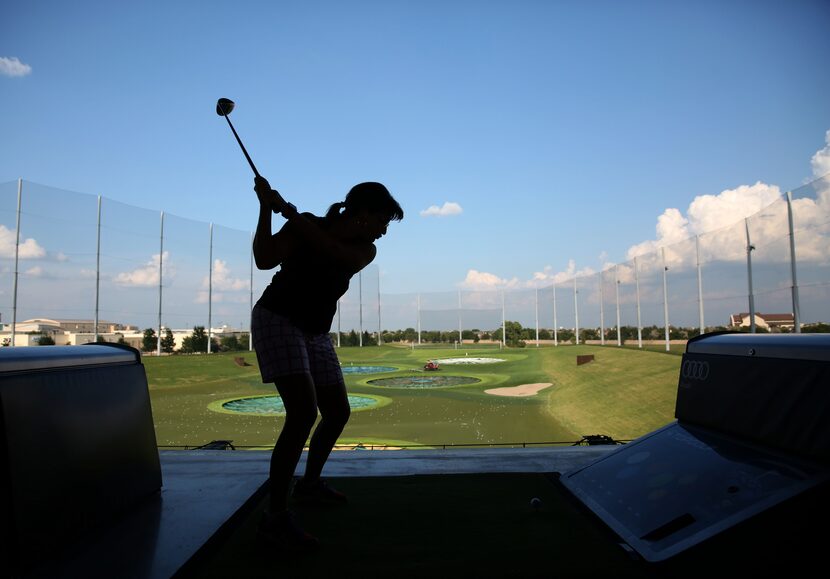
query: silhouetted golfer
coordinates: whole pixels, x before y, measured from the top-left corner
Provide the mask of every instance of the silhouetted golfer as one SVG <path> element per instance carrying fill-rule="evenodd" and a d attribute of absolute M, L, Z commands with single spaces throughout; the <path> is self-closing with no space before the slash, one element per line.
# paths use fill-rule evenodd
<path fill-rule="evenodd" d="M 261 203 L 253 250 L 257 268 L 266 270 L 281 266 L 252 311 L 252 334 L 263 382 L 274 382 L 286 410 L 285 423 L 275 445 L 270 464 L 270 507 L 260 526 L 260 535 L 288 549 L 303 549 L 317 546 L 317 539 L 301 529 L 287 508 L 288 493 L 294 472 L 319 410 L 321 419 L 311 439 L 304 477 L 294 485 L 294 497 L 329 502 L 346 502 L 346 496 L 320 480 L 322 468 L 350 416 L 350 409 L 340 365 L 329 334 L 338 299 L 347 291 L 351 277 L 374 260 L 376 254 L 375 241 L 385 234 L 389 223 L 403 218 L 403 210 L 381 183 L 361 183 L 352 188 L 344 201 L 331 206 L 323 218 L 307 213 L 300 213 L 271 188 L 266 178 L 257 177 L 254 188 Z M 277 234 L 272 234 L 271 209 L 278 210 L 287 221 Z"/>

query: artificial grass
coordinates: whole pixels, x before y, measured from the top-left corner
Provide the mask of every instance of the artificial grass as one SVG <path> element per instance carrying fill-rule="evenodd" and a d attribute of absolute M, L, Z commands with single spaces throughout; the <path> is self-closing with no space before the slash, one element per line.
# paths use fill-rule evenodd
<path fill-rule="evenodd" d="M 314 554 L 284 554 L 256 540 L 256 525 L 268 499 L 263 499 L 222 544 L 199 556 L 181 575 L 196 577 L 498 577 L 647 577 L 641 562 L 631 560 L 610 535 L 573 505 L 545 474 L 503 474 L 445 475 L 329 479 L 330 483 L 350 496 L 347 506 L 322 507 L 299 504 L 291 506 L 307 530 L 319 538 L 322 546 Z M 542 507 L 537 511 L 529 505 L 533 496 L 542 499 Z"/>
<path fill-rule="evenodd" d="M 556 482 L 555 475 L 536 473 L 503 473 L 495 474 L 425 475 L 394 477 L 331 478 L 329 482 L 349 495 L 349 504 L 325 507 L 293 502 L 291 506 L 307 530 L 319 538 L 322 547 L 310 554 L 284 553 L 256 539 L 256 526 L 268 503 L 264 486 L 175 576 L 204 578 L 245 577 L 533 577 L 698 578 L 706 576 L 775 577 L 813 576 L 825 563 L 825 534 L 820 532 L 830 513 L 830 488 L 827 483 L 765 512 L 661 563 L 648 563 L 622 548 L 616 535 Z M 542 499 L 541 509 L 535 510 L 529 502 L 534 496 Z"/>
<path fill-rule="evenodd" d="M 402 440 L 412 445 L 512 444 L 575 441 L 587 434 L 607 434 L 619 439 L 632 439 L 672 420 L 680 357 L 651 352 L 595 346 L 532 347 L 498 350 L 491 348 L 431 348 L 427 351 L 397 346 L 389 346 L 337 349 L 342 365 L 389 365 L 399 370 L 381 374 L 345 376 L 349 393 L 389 397 L 393 402 L 385 407 L 354 413 L 342 436 L 346 439 L 399 446 Z M 144 358 L 159 446 L 197 446 L 213 440 L 232 440 L 237 447 L 266 447 L 273 444 L 283 418 L 214 412 L 208 408 L 211 403 L 240 397 L 276 394 L 273 385 L 261 383 L 255 355 L 244 351 L 219 354 Z M 422 389 L 385 387 L 369 382 L 377 378 L 420 374 L 427 359 L 467 356 L 497 357 L 505 361 L 493 364 L 442 366 L 441 375 L 474 376 L 482 382 L 463 386 Z M 550 381 L 555 386 L 525 399 L 487 395 L 487 389 Z M 575 355 L 594 352 L 597 361 L 582 367 L 575 366 Z M 242 356 L 250 366 L 238 366 L 233 358 Z"/>
<path fill-rule="evenodd" d="M 385 407 L 354 413 L 342 436 L 351 440 L 380 442 L 405 441 L 415 445 L 438 446 L 449 444 L 495 444 L 578 440 L 577 434 L 561 427 L 545 409 L 543 397 L 505 398 L 484 394 L 485 389 L 544 380 L 536 354 L 525 351 L 498 351 L 485 348 L 486 356 L 504 359 L 501 363 L 476 366 L 445 366 L 440 375 L 474 376 L 482 381 L 468 386 L 422 389 L 385 387 L 369 383 L 374 378 L 421 374 L 425 359 L 477 354 L 477 350 L 431 349 L 427 356 L 421 350 L 389 346 L 360 348 L 342 348 L 337 351 L 343 365 L 383 365 L 399 368 L 395 372 L 367 375 L 344 375 L 349 393 L 375 395 L 391 398 L 393 403 Z M 233 440 L 236 446 L 262 447 L 273 443 L 283 419 L 266 416 L 234 415 L 210 411 L 208 407 L 212 402 L 239 397 L 275 394 L 273 385 L 260 383 L 255 355 L 243 354 L 250 366 L 238 367 L 233 360 L 239 353 L 189 356 L 145 357 L 158 444 L 162 446 L 197 446 L 214 439 Z"/>

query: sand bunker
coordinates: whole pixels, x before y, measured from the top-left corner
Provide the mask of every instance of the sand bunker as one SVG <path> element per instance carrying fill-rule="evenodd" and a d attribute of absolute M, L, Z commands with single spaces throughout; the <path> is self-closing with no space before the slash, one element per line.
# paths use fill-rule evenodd
<path fill-rule="evenodd" d="M 486 393 L 499 396 L 523 397 L 532 396 L 545 389 L 553 385 L 551 383 L 537 383 L 533 384 L 526 384 L 513 387 L 504 387 L 485 390 Z"/>
<path fill-rule="evenodd" d="M 434 360 L 440 364 L 452 365 L 457 364 L 487 364 L 501 362 L 506 360 L 498 358 L 476 357 L 460 357 L 458 358 L 447 358 Z"/>

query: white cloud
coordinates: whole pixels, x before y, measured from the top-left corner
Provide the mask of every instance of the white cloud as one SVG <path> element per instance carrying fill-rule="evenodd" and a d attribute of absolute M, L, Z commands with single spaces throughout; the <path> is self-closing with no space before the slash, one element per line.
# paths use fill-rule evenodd
<path fill-rule="evenodd" d="M 825 147 L 815 153 L 811 160 L 814 177 L 820 177 L 826 174 L 830 173 L 830 130 L 828 130 L 825 135 Z"/>
<path fill-rule="evenodd" d="M 453 202 L 446 202 L 440 207 L 433 205 L 420 212 L 420 216 L 425 217 L 435 216 L 442 217 L 461 214 L 463 211 L 462 207 L 457 203 Z"/>
<path fill-rule="evenodd" d="M 691 233 L 695 234 L 713 231 L 720 228 L 732 225 L 737 222 L 758 212 L 781 198 L 781 192 L 778 186 L 765 184 L 760 181 L 751 186 L 743 185 L 735 189 L 722 191 L 718 196 L 708 195 L 699 196 L 690 204 L 688 212 Z"/>
<path fill-rule="evenodd" d="M 160 254 L 154 254 L 151 259 L 144 265 L 132 271 L 119 273 L 114 278 L 114 282 L 118 285 L 144 287 L 158 285 L 159 281 L 159 264 Z M 169 252 L 165 251 L 162 255 L 162 262 L 163 274 L 168 278 L 168 268 L 167 264 L 169 256 Z"/>
<path fill-rule="evenodd" d="M 240 278 L 232 278 L 230 269 L 225 261 L 215 258 L 212 273 L 212 289 L 215 291 L 239 291 L 249 289 L 249 280 Z M 204 276 L 202 283 L 202 288 L 209 288 L 209 283 L 208 276 Z"/>
<path fill-rule="evenodd" d="M 16 77 L 25 76 L 31 74 L 32 68 L 28 65 L 23 63 L 16 57 L 0 57 L 0 74 L 5 76 Z"/>
<path fill-rule="evenodd" d="M 617 265 L 610 262 L 605 252 L 599 255 L 605 281 L 616 279 L 623 284 L 633 283 L 636 277 L 632 261 L 636 256 L 640 273 L 663 269 L 663 252 L 668 269 L 693 268 L 697 262 L 696 236 L 699 236 L 701 262 L 746 260 L 746 232 L 745 219 L 748 219 L 754 259 L 774 263 L 790 261 L 787 203 L 779 187 L 758 181 L 752 185 L 744 185 L 722 191 L 716 195 L 700 195 L 691 202 L 685 212 L 675 208 L 668 208 L 657 218 L 655 239 L 644 241 L 629 248 L 627 255 L 629 262 Z M 815 194 L 795 197 L 792 203 L 796 232 L 796 250 L 799 261 L 830 263 L 830 255 L 826 250 L 830 235 L 830 187 L 827 179 L 820 179 L 810 184 Z M 577 270 L 574 260 L 570 260 L 565 271 L 557 271 L 549 265 L 533 273 L 530 280 L 507 279 L 491 273 L 470 269 L 465 278 L 458 286 L 465 289 L 541 288 L 570 282 L 575 278 L 592 276 L 598 272 L 589 267 Z M 813 174 L 820 177 L 830 172 L 830 131 L 826 131 L 826 146 L 812 157 Z"/>
<path fill-rule="evenodd" d="M 195 299 L 195 303 L 202 304 L 207 304 L 210 297 L 213 303 L 227 302 L 232 303 L 248 303 L 250 296 L 246 294 L 242 295 L 228 294 L 224 292 L 238 292 L 249 289 L 250 280 L 241 278 L 233 278 L 230 269 L 225 261 L 215 258 L 212 273 L 212 286 L 210 285 L 208 276 L 205 276 L 202 281 L 202 290 L 198 292 Z M 212 290 L 212 294 L 207 291 L 210 286 Z"/>
<path fill-rule="evenodd" d="M 15 252 L 16 235 L 14 231 L 10 230 L 4 225 L 0 225 L 0 257 L 9 258 L 14 258 Z M 36 240 L 32 238 L 27 238 L 19 246 L 18 254 L 20 259 L 38 259 L 46 256 L 46 250 L 38 244 Z"/>
<path fill-rule="evenodd" d="M 512 288 L 518 287 L 521 285 L 517 277 L 511 279 L 501 278 L 494 274 L 486 272 L 481 272 L 474 269 L 469 269 L 463 282 L 457 285 L 463 288 L 480 290 Z"/>
<path fill-rule="evenodd" d="M 686 267 L 696 264 L 695 236 L 699 236 L 701 261 L 746 259 L 746 233 L 745 218 L 749 220 L 750 238 L 759 259 L 775 262 L 790 260 L 788 244 L 784 242 L 789 235 L 787 205 L 779 187 L 758 181 L 753 185 L 745 185 L 723 191 L 717 195 L 702 195 L 695 198 L 684 213 L 676 208 L 668 208 L 657 218 L 656 239 L 644 241 L 629 248 L 626 259 L 640 258 L 639 262 L 645 267 L 662 266 L 661 248 L 665 248 L 666 265 L 670 267 Z M 798 260 L 824 262 L 828 260 L 826 248 L 830 234 L 830 188 L 822 177 L 830 172 L 830 130 L 825 133 L 825 146 L 811 157 L 813 176 L 819 179 L 810 184 L 815 194 L 795 197 L 792 203 L 796 232 L 796 249 Z"/>
<path fill-rule="evenodd" d="M 30 268 L 24 272 L 26 276 L 33 277 L 42 277 L 44 272 L 42 267 L 38 266 Z"/>
<path fill-rule="evenodd" d="M 559 284 L 571 280 L 575 277 L 590 276 L 597 272 L 591 268 L 587 267 L 577 270 L 575 261 L 571 259 L 568 263 L 567 267 L 564 271 L 556 272 L 553 267 L 549 265 L 545 266 L 541 272 L 534 272 L 532 279 L 524 284 L 526 287 L 543 287 L 555 284 Z"/>
<path fill-rule="evenodd" d="M 495 274 L 472 269 L 468 270 L 465 279 L 457 285 L 461 288 L 471 290 L 528 289 L 549 287 L 555 284 L 560 284 L 570 281 L 575 277 L 593 276 L 596 272 L 593 268 L 587 267 L 577 269 L 574 260 L 569 260 L 566 270 L 557 272 L 552 266 L 547 265 L 540 271 L 534 272 L 530 279 L 522 281 L 517 277 L 509 278 L 502 278 Z"/>
<path fill-rule="evenodd" d="M 222 292 L 213 291 L 211 296 L 208 291 L 204 290 L 198 291 L 194 303 L 201 304 L 207 304 L 209 297 L 212 297 L 212 304 L 225 303 L 249 304 L 250 296 L 243 294 L 230 294 Z"/>
<path fill-rule="evenodd" d="M 696 197 L 690 204 L 685 215 L 676 208 L 668 208 L 657 218 L 656 239 L 644 241 L 628 249 L 627 259 L 657 253 L 661 247 L 669 247 L 691 239 L 696 235 L 705 233 L 710 234 L 710 240 L 719 235 L 726 236 L 715 245 L 717 251 L 722 251 L 719 258 L 731 258 L 732 253 L 743 255 L 745 242 L 740 239 L 743 229 L 739 226 L 744 218 L 752 216 L 781 198 L 781 191 L 777 186 L 765 184 L 760 181 L 751 186 L 742 185 L 734 189 L 725 190 L 717 195 L 704 195 Z M 667 262 L 676 261 L 676 256 L 667 256 Z M 782 222 L 776 221 L 774 226 L 780 228 Z"/>

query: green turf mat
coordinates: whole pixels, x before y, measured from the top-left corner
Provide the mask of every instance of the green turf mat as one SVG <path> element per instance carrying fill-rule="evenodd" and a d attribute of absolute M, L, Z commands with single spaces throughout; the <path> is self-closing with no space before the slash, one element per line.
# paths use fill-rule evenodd
<path fill-rule="evenodd" d="M 321 548 L 313 554 L 287 555 L 266 548 L 255 540 L 256 524 L 267 500 L 262 500 L 220 545 L 214 545 L 188 568 L 188 576 L 207 577 L 485 577 L 646 577 L 644 563 L 631 560 L 606 532 L 568 500 L 544 474 L 502 474 L 436 475 L 329 479 L 330 484 L 350 495 L 348 506 L 319 507 L 297 504 L 293 508 L 306 529 L 321 540 Z M 539 497 L 543 503 L 538 511 L 531 507 L 531 498 Z"/>

